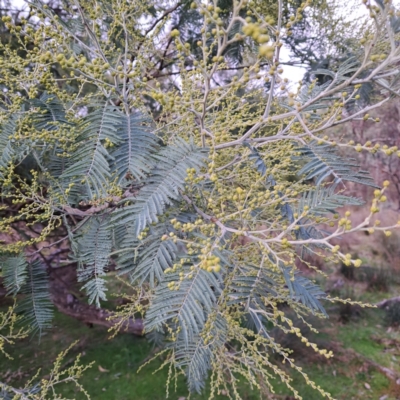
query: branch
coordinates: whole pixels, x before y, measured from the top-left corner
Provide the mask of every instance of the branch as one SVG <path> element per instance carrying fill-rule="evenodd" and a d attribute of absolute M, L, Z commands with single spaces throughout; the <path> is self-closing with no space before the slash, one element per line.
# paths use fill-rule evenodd
<path fill-rule="evenodd" d="M 395 303 L 400 302 L 400 296 L 396 296 L 398 297 L 388 298 L 390 299 L 385 299 L 375 304 L 376 307 L 383 309 L 392 305 Z"/>
<path fill-rule="evenodd" d="M 135 196 L 137 192 L 132 193 L 128 188 L 121 197 L 117 196 L 112 196 L 110 202 L 105 202 L 104 204 L 97 206 L 93 206 L 86 210 L 82 210 L 72 207 L 68 205 L 63 205 L 63 209 L 68 215 L 73 216 L 77 216 L 84 217 L 89 216 L 102 211 L 110 207 L 111 206 L 117 204 L 121 200 L 126 198 Z M 107 198 L 110 199 L 110 197 Z"/>
<path fill-rule="evenodd" d="M 157 24 L 174 11 L 182 5 L 181 1 L 180 3 L 179 1 L 177 4 L 169 9 L 166 10 L 160 17 L 156 19 L 153 23 L 146 31 L 144 36 L 146 36 L 155 28 Z"/>
<path fill-rule="evenodd" d="M 118 318 L 113 318 L 114 315 L 112 311 L 96 307 L 80 301 L 72 294 L 76 280 L 76 265 L 70 268 L 65 268 L 61 270 L 57 268 L 49 268 L 51 298 L 53 303 L 57 308 L 61 312 L 87 324 L 99 325 L 108 328 L 112 328 L 119 322 Z M 144 332 L 144 327 L 142 319 L 135 319 L 131 318 L 121 324 L 120 332 L 130 333 L 139 336 L 143 336 Z"/>
<path fill-rule="evenodd" d="M 95 214 L 108 208 L 109 207 L 109 203 L 107 202 L 102 205 L 98 206 L 94 206 L 85 211 L 71 207 L 67 205 L 63 205 L 63 210 L 69 215 L 84 217 Z"/>

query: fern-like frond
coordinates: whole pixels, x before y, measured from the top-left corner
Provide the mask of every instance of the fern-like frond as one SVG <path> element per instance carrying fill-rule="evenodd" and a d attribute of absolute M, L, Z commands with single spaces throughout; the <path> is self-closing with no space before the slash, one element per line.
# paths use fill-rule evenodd
<path fill-rule="evenodd" d="M 92 218 L 81 230 L 79 236 L 76 240 L 78 244 L 78 248 L 75 257 L 78 262 L 78 282 L 86 282 L 82 289 L 86 290 L 89 297 L 89 303 L 95 303 L 97 307 L 100 307 L 100 300 L 106 300 L 106 282 L 104 278 L 109 261 L 112 246 L 111 233 L 109 227 L 109 218 L 105 215 L 101 215 Z"/>
<path fill-rule="evenodd" d="M 219 315 L 212 321 L 212 327 L 209 333 L 212 339 L 209 343 L 205 343 L 204 339 L 199 335 L 195 335 L 190 343 L 186 344 L 180 334 L 174 344 L 175 367 L 183 369 L 187 380 L 188 388 L 191 393 L 195 392 L 200 394 L 204 388 L 207 377 L 211 368 L 215 349 L 221 348 L 225 345 L 228 327 L 225 320 Z"/>
<path fill-rule="evenodd" d="M 175 231 L 172 225 L 166 221 L 158 224 L 154 226 L 150 226 L 145 238 L 141 240 L 137 239 L 128 226 L 123 224 L 116 224 L 112 228 L 113 241 L 117 250 L 118 257 L 116 260 L 118 269 L 120 274 L 128 274 L 130 278 L 131 282 L 135 282 L 141 285 L 145 282 L 149 283 L 151 288 L 153 288 L 164 279 L 164 270 L 172 267 L 175 260 L 178 254 L 178 246 L 169 238 L 165 239 L 165 235 Z M 169 214 L 169 218 L 175 217 L 177 221 L 183 224 L 190 222 L 194 223 L 197 215 L 192 213 L 183 212 Z"/>
<path fill-rule="evenodd" d="M 47 171 L 49 172 L 51 176 L 57 179 L 64 173 L 71 163 L 70 159 L 63 155 L 64 151 L 62 148 L 55 147 L 49 156 L 49 160 L 46 166 Z"/>
<path fill-rule="evenodd" d="M 251 324 L 260 335 L 269 336 L 265 326 L 267 322 L 264 318 L 258 311 L 265 310 L 265 300 L 270 298 L 275 301 L 279 300 L 279 295 L 276 289 L 280 284 L 278 276 L 270 271 L 264 263 L 260 265 L 249 264 L 240 266 L 240 273 L 233 278 L 229 288 L 229 305 L 240 305 L 248 314 Z"/>
<path fill-rule="evenodd" d="M 14 158 L 15 158 L 16 154 L 15 150 L 12 144 L 12 142 L 16 129 L 18 119 L 17 115 L 13 115 L 6 120 L 0 127 L 0 178 L 2 175 L 2 170 L 7 167 Z"/>
<path fill-rule="evenodd" d="M 331 176 L 334 178 L 334 186 L 344 181 L 349 181 L 374 187 L 378 187 L 370 176 L 368 172 L 359 169 L 359 164 L 354 161 L 356 160 L 349 158 L 345 158 L 337 154 L 336 150 L 333 146 L 324 144 L 319 146 L 316 141 L 312 141 L 309 145 L 298 149 L 299 153 L 301 154 L 300 159 L 302 160 L 306 159 L 307 163 L 302 167 L 298 173 L 298 175 L 305 175 L 306 180 L 315 178 L 315 182 L 317 186 L 322 184 L 325 180 L 327 178 Z"/>
<path fill-rule="evenodd" d="M 247 309 L 250 305 L 263 308 L 261 298 L 265 298 L 272 297 L 277 298 L 278 294 L 274 288 L 278 286 L 276 281 L 267 267 L 262 264 L 258 266 L 249 264 L 247 265 L 242 265 L 240 269 L 240 273 L 234 277 L 230 286 L 230 304 L 234 304 L 243 303 Z"/>
<path fill-rule="evenodd" d="M 124 250 L 126 248 L 134 248 L 135 244 L 136 237 L 132 233 L 129 224 L 118 223 L 110 225 L 111 234 L 112 240 L 112 247 L 116 249 L 120 249 Z"/>
<path fill-rule="evenodd" d="M 301 104 L 305 104 L 312 100 L 316 98 L 327 89 L 331 81 L 329 81 L 319 85 L 311 84 L 307 84 L 302 87 L 298 95 L 296 100 Z M 313 101 L 311 105 L 302 109 L 306 112 L 307 111 L 322 109 L 326 109 L 327 106 L 326 101 L 331 99 L 323 98 L 317 101 Z M 328 70 L 323 70 L 323 73 L 319 70 L 321 75 L 326 75 L 333 79 L 334 77 L 334 73 Z M 311 113 L 311 119 L 320 119 L 319 115 L 315 113 Z M 293 106 L 288 106 L 286 103 L 284 108 L 293 109 Z"/>
<path fill-rule="evenodd" d="M 330 234 L 316 228 L 314 223 L 310 220 L 309 216 L 322 216 L 328 213 L 335 214 L 338 207 L 361 205 L 365 203 L 359 199 L 352 197 L 343 195 L 334 191 L 334 186 L 326 187 L 318 186 L 302 194 L 304 195 L 299 199 L 297 212 L 300 216 L 307 207 L 307 216 L 301 219 L 298 223 L 298 228 L 295 233 L 297 238 L 302 240 L 315 239 L 321 239 Z M 303 250 L 308 250 L 312 247 L 326 248 L 326 245 L 312 243 L 303 246 Z"/>
<path fill-rule="evenodd" d="M 94 132 L 97 132 L 96 136 L 103 141 L 107 139 L 115 145 L 121 143 L 121 139 L 119 133 L 120 125 L 124 122 L 125 116 L 117 108 L 106 101 L 90 104 L 90 110 L 82 122 L 86 126 L 81 135 L 88 138 L 92 136 Z"/>
<path fill-rule="evenodd" d="M 336 75 L 339 84 L 340 83 L 346 80 L 350 76 L 357 71 L 360 65 L 360 61 L 354 56 L 350 56 L 350 57 L 343 61 L 339 66 Z"/>
<path fill-rule="evenodd" d="M 19 304 L 16 311 L 23 313 L 26 324 L 32 328 L 33 333 L 39 333 L 39 336 L 46 329 L 51 327 L 51 323 L 53 316 L 53 307 L 50 297 L 48 279 L 46 269 L 37 261 L 28 264 L 27 273 L 27 279 L 20 292 L 25 295 Z"/>
<path fill-rule="evenodd" d="M 0 381 L 0 400 L 14 400 L 17 398 L 26 400 L 31 399 L 37 396 L 40 391 L 40 384 L 38 383 L 30 387 L 16 389 L 8 384 Z"/>
<path fill-rule="evenodd" d="M 336 71 L 332 71 L 327 69 L 321 68 L 317 69 L 314 73 L 316 75 L 324 75 L 328 76 L 333 80 L 328 82 L 328 86 L 330 87 L 339 85 L 347 79 L 354 73 L 359 69 L 360 63 L 358 59 L 354 56 L 350 56 L 339 65 Z"/>
<path fill-rule="evenodd" d="M 325 292 L 317 285 L 310 280 L 302 276 L 296 271 L 295 273 L 291 273 L 290 268 L 283 268 L 283 274 L 290 293 L 290 297 L 296 302 L 300 302 L 308 308 L 312 313 L 319 312 L 328 317 L 327 313 L 322 305 L 319 300 L 325 298 L 326 296 Z"/>
<path fill-rule="evenodd" d="M 27 279 L 27 269 L 28 265 L 24 256 L 20 255 L 10 257 L 4 256 L 0 256 L 0 265 L 2 273 L 4 280 L 4 286 L 7 291 L 7 295 L 16 295 L 20 291 Z"/>
<path fill-rule="evenodd" d="M 200 394 L 204 388 L 206 379 L 211 368 L 212 352 L 209 346 L 205 345 L 204 341 L 200 335 L 195 335 L 190 343 L 184 346 L 182 340 L 177 339 L 179 344 L 175 353 L 176 367 L 183 369 L 187 379 L 188 388 L 191 393 L 196 392 Z"/>
<path fill-rule="evenodd" d="M 64 107 L 57 97 L 53 94 L 49 94 L 46 92 L 44 92 L 39 99 L 35 99 L 31 100 L 31 104 L 38 112 L 33 113 L 32 120 L 34 125 L 37 130 L 45 130 L 49 131 L 56 130 L 60 124 L 65 124 L 70 125 L 66 118 L 65 111 Z"/>
<path fill-rule="evenodd" d="M 131 282 L 136 282 L 140 285 L 145 282 L 149 282 L 151 288 L 154 288 L 157 282 L 160 283 L 164 278 L 164 270 L 172 267 L 177 254 L 177 245 L 171 240 L 162 240 L 161 237 L 167 233 L 165 226 L 159 226 L 155 228 L 150 228 L 150 232 L 144 240 L 140 241 L 133 235 L 129 237 L 122 244 L 122 252 L 118 251 L 117 268 L 121 274 L 129 274 Z"/>
<path fill-rule="evenodd" d="M 122 119 L 118 129 L 118 132 L 121 142 L 115 152 L 112 153 L 114 160 L 113 170 L 117 172 L 120 183 L 128 174 L 138 180 L 142 179 L 154 166 L 155 162 L 151 155 L 156 151 L 158 138 L 154 134 L 150 133 L 144 124 L 147 121 L 139 114 L 135 114 Z"/>
<path fill-rule="evenodd" d="M 305 207 L 307 207 L 309 215 L 317 215 L 321 216 L 330 213 L 335 213 L 335 209 L 345 206 L 359 206 L 365 203 L 360 199 L 335 193 L 332 187 L 325 188 L 320 186 L 303 193 L 303 194 L 299 201 L 297 213 L 301 215 Z"/>
<path fill-rule="evenodd" d="M 145 327 L 146 331 L 150 331 L 154 329 L 159 330 L 162 328 L 163 324 L 172 323 L 176 324 L 180 331 L 185 346 L 189 345 L 202 330 L 207 317 L 211 312 L 216 301 L 216 297 L 220 290 L 220 283 L 214 273 L 211 273 L 197 267 L 192 271 L 188 265 L 185 265 L 181 271 L 185 277 L 181 282 L 179 273 L 168 273 L 160 285 L 156 288 L 153 300 L 146 314 L 145 321 Z"/>
<path fill-rule="evenodd" d="M 30 101 L 32 116 L 32 122 L 35 128 L 39 131 L 54 131 L 64 127 L 72 129 L 72 124 L 67 120 L 64 106 L 55 95 L 44 92 L 39 99 L 33 99 Z M 68 159 L 62 155 L 65 149 L 61 149 L 56 142 L 55 145 L 37 146 L 36 145 L 34 153 L 38 162 L 42 163 L 46 170 L 55 178 L 59 178 L 64 172 L 70 163 Z M 43 162 L 43 156 L 46 155 L 45 162 Z"/>
<path fill-rule="evenodd" d="M 332 89 L 341 84 L 359 69 L 360 64 L 357 58 L 353 56 L 350 56 L 339 65 L 336 70 L 332 70 L 324 68 L 319 68 L 313 71 L 310 71 L 314 77 L 318 76 L 324 83 L 316 85 L 312 83 L 307 84 L 302 87 L 298 95 L 296 100 L 302 104 L 305 104 L 318 97 L 318 100 L 312 101 L 310 105 L 306 107 L 303 107 L 303 112 L 307 112 L 319 109 L 326 109 L 328 106 L 328 102 L 330 102 L 337 99 L 339 97 L 320 97 L 321 94 L 328 89 Z M 312 120 L 317 120 L 321 118 L 318 114 L 312 112 L 311 117 Z M 286 106 L 286 108 L 293 109 L 293 107 Z M 305 74 L 309 76 L 309 73 Z"/>
<path fill-rule="evenodd" d="M 76 143 L 77 149 L 72 155 L 70 164 L 60 178 L 64 183 L 64 187 L 73 182 L 80 187 L 83 183 L 90 199 L 94 196 L 101 197 L 106 195 L 111 176 L 109 163 L 110 155 L 102 143 L 107 139 L 111 142 L 116 142 L 119 140 L 116 132 L 121 120 L 121 114 L 117 112 L 106 102 L 100 106 L 98 105 L 94 108 L 82 122 L 80 127 L 81 131 Z"/>
<path fill-rule="evenodd" d="M 149 223 L 158 222 L 157 216 L 163 213 L 168 205 L 172 204 L 173 200 L 178 200 L 180 196 L 179 190 L 183 190 L 188 168 L 199 168 L 203 165 L 204 151 L 191 143 L 188 143 L 181 139 L 177 139 L 174 144 L 166 147 L 158 154 L 154 157 L 157 159 L 158 163 L 149 177 L 145 180 L 144 185 L 137 197 L 135 203 L 118 210 L 114 214 L 114 221 L 118 221 L 118 223 L 131 221 L 134 226 L 133 232 L 137 236 Z"/>

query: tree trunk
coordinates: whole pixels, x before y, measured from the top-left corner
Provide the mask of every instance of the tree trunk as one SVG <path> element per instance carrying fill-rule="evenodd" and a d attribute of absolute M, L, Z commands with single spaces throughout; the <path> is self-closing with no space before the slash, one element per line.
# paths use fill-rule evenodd
<path fill-rule="evenodd" d="M 50 291 L 53 303 L 59 311 L 83 322 L 87 324 L 99 325 L 110 328 L 118 322 L 118 319 L 110 320 L 114 312 L 99 308 L 80 301 L 73 293 L 77 293 L 74 289 L 74 283 L 76 283 L 76 266 L 66 266 L 68 267 L 50 268 L 49 274 L 50 278 Z M 121 327 L 121 332 L 129 333 L 143 337 L 144 328 L 142 319 L 131 319 Z"/>
<path fill-rule="evenodd" d="M 377 307 L 382 309 L 390 306 L 395 303 L 396 303 L 400 302 L 400 296 L 396 297 L 395 297 L 383 300 L 375 304 Z"/>

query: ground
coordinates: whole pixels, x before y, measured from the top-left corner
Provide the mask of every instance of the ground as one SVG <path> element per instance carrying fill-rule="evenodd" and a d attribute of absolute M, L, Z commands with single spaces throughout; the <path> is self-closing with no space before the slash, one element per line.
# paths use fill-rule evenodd
<path fill-rule="evenodd" d="M 145 339 L 122 333 L 112 340 L 108 339 L 109 333 L 101 327 L 89 327 L 67 316 L 56 313 L 54 323 L 54 329 L 46 333 L 38 342 L 38 338 L 20 340 L 9 352 L 14 358 L 11 362 L 2 359 L 0 365 L 0 380 L 20 386 L 41 367 L 45 375 L 59 353 L 77 340 L 79 341 L 64 361 L 67 367 L 77 353 L 83 353 L 82 363 L 96 362 L 85 374 L 81 382 L 93 399 L 106 400 L 160 400 L 166 398 L 167 369 L 152 373 L 161 365 L 161 361 L 154 361 L 137 374 L 138 369 L 145 359 L 150 358 L 153 349 L 151 344 Z M 321 333 L 312 336 L 315 342 L 334 351 L 336 357 L 326 362 L 319 356 L 310 356 L 309 350 L 296 342 L 294 338 L 281 338 L 286 346 L 289 342 L 294 348 L 294 357 L 315 382 L 337 399 L 350 400 L 367 399 L 393 400 L 400 399 L 400 380 L 389 379 L 384 372 L 384 367 L 395 373 L 396 377 L 400 377 L 400 329 L 388 327 L 384 319 L 385 311 L 378 309 L 348 309 L 336 305 L 328 306 L 330 319 L 315 322 Z M 367 290 L 366 284 L 362 279 L 349 281 L 345 279 L 345 284 L 339 291 L 345 295 L 350 291 L 354 298 L 373 303 L 400 292 L 400 286 L 391 282 L 385 290 Z M 321 396 L 306 385 L 300 376 L 293 375 L 293 383 L 305 400 L 321 399 Z M 170 388 L 169 398 L 175 400 L 187 398 L 185 383 L 183 378 L 178 381 L 176 389 Z M 271 394 L 270 399 L 291 399 L 289 391 L 280 383 L 276 381 L 276 396 Z M 242 395 L 244 400 L 260 399 L 260 395 L 243 384 Z M 67 385 L 63 390 L 65 397 L 79 400 L 85 397 Z M 194 400 L 208 399 L 208 393 L 201 396 L 197 395 L 190 397 Z M 226 395 L 219 395 L 217 399 L 227 399 Z M 7 303 L 3 300 L 0 307 L 5 307 Z"/>

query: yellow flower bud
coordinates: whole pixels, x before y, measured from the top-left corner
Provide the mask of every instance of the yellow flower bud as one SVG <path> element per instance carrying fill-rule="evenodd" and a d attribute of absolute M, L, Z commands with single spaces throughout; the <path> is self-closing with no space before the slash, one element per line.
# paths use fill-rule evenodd
<path fill-rule="evenodd" d="M 337 245 L 333 247 L 331 251 L 333 252 L 331 253 L 335 253 L 339 251 L 340 247 L 341 246 Z"/>
<path fill-rule="evenodd" d="M 180 33 L 178 29 L 173 29 L 171 32 L 171 37 L 179 37 Z"/>
<path fill-rule="evenodd" d="M 270 39 L 271 38 L 267 35 L 259 35 L 257 39 L 257 40 L 260 44 L 267 43 Z"/>
<path fill-rule="evenodd" d="M 259 52 L 260 56 L 268 58 L 272 58 L 274 54 L 274 47 L 269 45 L 262 45 L 261 47 L 260 45 Z"/>

